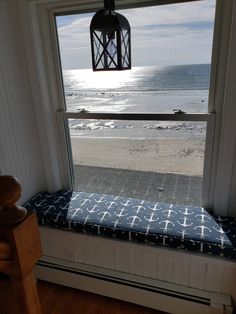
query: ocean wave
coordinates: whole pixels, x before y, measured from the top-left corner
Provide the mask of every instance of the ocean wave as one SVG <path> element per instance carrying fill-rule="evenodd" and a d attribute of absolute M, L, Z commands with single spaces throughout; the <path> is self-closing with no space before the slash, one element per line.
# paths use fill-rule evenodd
<path fill-rule="evenodd" d="M 104 91 L 103 90 L 99 91 L 94 89 L 86 90 L 80 91 L 82 90 L 71 90 L 65 91 L 65 95 L 68 99 L 68 101 L 70 97 L 93 97 L 97 96 L 102 97 L 108 97 L 123 96 L 127 95 L 131 96 L 140 95 L 146 95 L 144 94 L 150 95 L 154 94 L 153 95 L 157 94 L 168 95 L 170 91 L 171 92 L 179 92 L 183 93 L 184 92 L 185 94 L 192 91 L 207 91 L 208 89 L 209 88 L 204 88 L 200 89 L 196 87 L 197 88 L 189 88 L 176 89 L 172 88 L 168 89 L 158 89 L 160 90 L 154 89 L 147 89 L 144 91 L 139 89 L 130 91 L 129 89 L 126 90 L 124 89 L 121 91 L 114 90 Z"/>

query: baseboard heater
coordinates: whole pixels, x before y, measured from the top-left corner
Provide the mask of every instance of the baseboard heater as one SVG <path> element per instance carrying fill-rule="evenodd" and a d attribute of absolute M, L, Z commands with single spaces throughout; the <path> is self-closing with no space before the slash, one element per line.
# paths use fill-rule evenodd
<path fill-rule="evenodd" d="M 146 278 L 138 276 L 115 271 L 106 270 L 101 268 L 83 264 L 76 264 L 63 260 L 49 258 L 45 258 L 38 262 L 36 268 L 36 272 L 37 278 L 47 281 L 82 290 L 114 298 L 144 306 L 169 313 L 191 314 L 200 313 L 228 314 L 232 313 L 232 308 L 231 297 L 224 294 L 212 293 L 165 282 Z"/>

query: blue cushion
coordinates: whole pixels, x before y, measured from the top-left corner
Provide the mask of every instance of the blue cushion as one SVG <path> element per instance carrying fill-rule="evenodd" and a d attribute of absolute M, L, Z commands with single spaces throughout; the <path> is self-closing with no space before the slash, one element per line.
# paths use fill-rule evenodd
<path fill-rule="evenodd" d="M 201 207 L 186 206 L 151 202 L 143 200 L 128 198 L 117 196 L 63 190 L 55 193 L 51 193 L 45 192 L 36 194 L 25 206 L 28 210 L 36 211 L 38 218 L 39 224 L 61 229 L 99 235 L 145 243 L 152 245 L 160 245 L 222 256 L 229 258 L 236 258 L 236 222 L 233 218 L 217 216 L 212 215 L 209 211 Z"/>

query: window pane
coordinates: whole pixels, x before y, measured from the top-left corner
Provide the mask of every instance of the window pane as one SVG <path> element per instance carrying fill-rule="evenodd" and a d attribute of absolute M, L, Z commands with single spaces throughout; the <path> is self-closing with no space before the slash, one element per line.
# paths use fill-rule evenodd
<path fill-rule="evenodd" d="M 117 195 L 161 202 L 192 205 L 201 205 L 201 194 L 206 128 L 206 122 L 132 121 L 81 120 L 70 119 L 69 122 L 75 178 L 75 190 Z"/>
<path fill-rule="evenodd" d="M 77 111 L 83 109 L 93 112 L 163 112 L 170 113 L 177 108 L 189 113 L 198 112 L 208 112 L 208 94 L 210 75 L 214 17 L 215 5 L 215 0 L 200 1 L 123 10 L 119 11 L 130 21 L 132 32 L 132 70 L 117 72 L 92 72 L 89 26 L 93 14 L 76 14 L 56 17 L 63 73 L 66 105 L 68 111 Z"/>

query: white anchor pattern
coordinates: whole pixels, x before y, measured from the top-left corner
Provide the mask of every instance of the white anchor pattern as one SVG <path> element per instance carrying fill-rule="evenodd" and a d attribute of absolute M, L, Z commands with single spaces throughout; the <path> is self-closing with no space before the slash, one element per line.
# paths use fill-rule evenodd
<path fill-rule="evenodd" d="M 25 205 L 26 208 L 37 213 L 39 224 L 67 230 L 97 235 L 130 240 L 147 244 L 173 247 L 193 251 L 198 251 L 207 254 L 213 254 L 230 258 L 236 258 L 236 219 L 228 217 L 215 216 L 209 211 L 201 207 L 169 204 L 148 201 L 117 196 L 63 190 L 55 193 L 42 192 L 37 194 L 29 201 Z"/>

